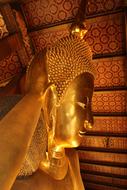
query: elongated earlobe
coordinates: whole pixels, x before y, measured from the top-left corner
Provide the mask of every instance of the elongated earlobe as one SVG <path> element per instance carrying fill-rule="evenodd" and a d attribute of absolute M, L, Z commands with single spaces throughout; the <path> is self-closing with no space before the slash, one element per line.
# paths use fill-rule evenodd
<path fill-rule="evenodd" d="M 58 99 L 57 96 L 56 88 L 54 84 L 48 84 L 48 85 L 42 97 L 42 102 L 43 106 L 42 107 L 44 114 L 44 119 L 46 123 L 47 129 L 48 131 L 52 129 L 51 128 L 53 127 L 53 118 L 56 119 L 56 115 L 57 99 Z"/>

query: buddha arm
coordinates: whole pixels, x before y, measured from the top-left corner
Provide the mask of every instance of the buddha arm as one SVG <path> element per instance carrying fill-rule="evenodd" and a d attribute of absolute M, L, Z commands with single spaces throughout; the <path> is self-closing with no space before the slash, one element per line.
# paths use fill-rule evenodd
<path fill-rule="evenodd" d="M 0 189 L 3 190 L 9 190 L 14 182 L 15 179 L 18 173 L 25 156 L 27 150 L 29 145 L 39 117 L 42 105 L 41 96 L 39 95 L 35 95 L 28 93 L 1 121 L 0 124 L 0 176 Z"/>

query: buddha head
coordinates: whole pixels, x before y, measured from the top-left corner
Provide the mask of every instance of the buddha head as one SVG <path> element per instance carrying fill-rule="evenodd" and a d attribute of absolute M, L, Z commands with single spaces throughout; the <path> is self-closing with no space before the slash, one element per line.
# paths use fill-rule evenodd
<path fill-rule="evenodd" d="M 46 89 L 43 95 L 43 107 L 42 111 L 41 118 L 39 125 L 36 129 L 24 162 L 19 175 L 28 175 L 34 172 L 38 168 L 39 164 L 43 158 L 42 150 L 46 151 L 47 139 L 46 133 L 42 139 L 43 128 L 47 128 L 48 140 L 48 144 L 54 143 L 57 147 L 68 148 L 73 148 L 79 146 L 81 142 L 83 134 L 86 132 L 87 128 L 93 126 L 93 120 L 91 108 L 91 104 L 94 85 L 94 68 L 91 62 L 92 60 L 92 54 L 90 49 L 87 43 L 77 35 L 71 35 L 66 37 L 65 37 L 60 40 L 50 48 L 46 50 L 41 58 L 42 58 L 41 64 L 45 64 L 47 68 L 47 72 L 48 76 L 49 86 L 44 88 Z M 30 66 L 27 73 L 28 76 L 30 72 Z M 42 71 L 42 75 L 43 75 L 45 71 Z M 39 147 L 35 146 L 39 144 Z"/>
<path fill-rule="evenodd" d="M 76 35 L 72 35 L 65 37 L 60 40 L 53 46 L 47 50 L 46 55 L 46 59 L 48 70 L 48 74 L 49 82 L 53 83 L 56 87 L 55 96 L 57 100 L 52 105 L 56 106 L 55 113 L 53 117 L 55 118 L 55 126 L 53 132 L 55 142 L 58 146 L 66 148 L 71 148 L 79 146 L 81 141 L 82 135 L 86 132 L 87 128 L 92 127 L 93 123 L 93 119 L 92 115 L 91 106 L 92 97 L 94 85 L 94 68 L 91 62 L 92 60 L 92 54 L 90 49 L 87 43 Z M 50 125 L 49 128 L 53 128 Z M 49 102 L 52 99 L 50 98 Z"/>

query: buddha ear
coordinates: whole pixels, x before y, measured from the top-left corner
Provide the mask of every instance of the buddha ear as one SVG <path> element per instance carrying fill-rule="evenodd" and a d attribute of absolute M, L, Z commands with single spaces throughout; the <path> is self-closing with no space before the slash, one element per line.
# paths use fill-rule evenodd
<path fill-rule="evenodd" d="M 51 130 L 53 123 L 52 125 L 53 120 L 52 122 L 52 116 L 54 116 L 55 118 L 56 112 L 57 98 L 57 94 L 55 85 L 53 84 L 48 84 L 48 85 L 43 95 L 43 104 L 42 108 L 44 113 L 44 119 L 46 124 L 50 131 L 50 128 Z"/>

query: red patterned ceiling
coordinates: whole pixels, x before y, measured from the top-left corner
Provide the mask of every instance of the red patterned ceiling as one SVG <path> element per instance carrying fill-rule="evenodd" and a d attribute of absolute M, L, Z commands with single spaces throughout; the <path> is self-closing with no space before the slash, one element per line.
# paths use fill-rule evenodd
<path fill-rule="evenodd" d="M 18 57 L 17 53 L 13 52 L 15 53 L 12 53 L 12 54 L 1 61 L 0 62 L 0 83 L 2 83 L 13 78 L 16 74 L 21 72 L 21 66 L 20 61 Z"/>
<path fill-rule="evenodd" d="M 96 74 L 95 87 L 106 87 L 121 86 L 125 86 L 125 80 L 126 70 L 125 72 L 126 57 L 115 57 L 111 58 L 99 59 L 95 59 L 94 58 L 93 63 L 95 66 L 96 70 Z"/>
<path fill-rule="evenodd" d="M 100 112 L 104 113 L 109 112 L 109 113 L 114 112 L 127 112 L 127 106 L 126 102 L 127 92 L 125 91 L 109 91 L 104 92 L 94 92 L 93 99 L 92 104 L 93 102 L 93 111 L 95 112 L 102 113 Z"/>
<path fill-rule="evenodd" d="M 125 40 L 123 24 L 124 24 L 124 18 L 122 13 L 120 13 L 118 14 L 110 15 L 98 17 L 97 18 L 89 19 L 86 22 L 86 26 L 87 24 L 88 31 L 85 38 L 88 43 L 91 47 L 92 51 L 94 55 L 98 54 L 102 54 L 121 53 L 125 52 Z"/>
<path fill-rule="evenodd" d="M 37 0 L 39 1 L 31 0 L 33 1 L 28 1 L 25 3 L 24 3 L 22 7 L 26 17 L 28 24 L 30 28 L 37 26 L 41 26 L 41 25 L 54 23 L 62 20 L 66 20 L 70 19 L 75 16 L 77 12 L 79 7 L 79 2 L 80 4 L 81 0 L 44 0 Z"/>
<path fill-rule="evenodd" d="M 122 117 L 118 116 L 116 117 L 106 116 L 96 117 L 98 116 L 94 117 L 94 124 L 93 128 L 88 130 L 90 132 L 98 132 L 98 134 L 122 134 L 126 133 L 127 129 L 127 117 Z"/>
<path fill-rule="evenodd" d="M 38 26 L 50 24 L 59 22 L 60 21 L 65 21 L 70 19 L 75 18 L 76 15 L 79 8 L 79 7 L 81 0 L 37 0 L 39 1 L 33 0 L 28 0 L 22 5 L 22 9 L 26 18 L 28 26 L 31 28 Z M 87 11 L 87 15 L 92 15 L 109 11 L 118 9 L 119 8 L 123 5 L 121 0 L 99 0 L 97 1 L 93 0 L 89 0 L 88 2 Z"/>
<path fill-rule="evenodd" d="M 120 0 L 88 0 L 87 13 L 87 15 L 93 15 L 99 13 L 101 13 L 109 11 L 118 9 L 118 8 L 123 6 L 123 2 Z"/>

